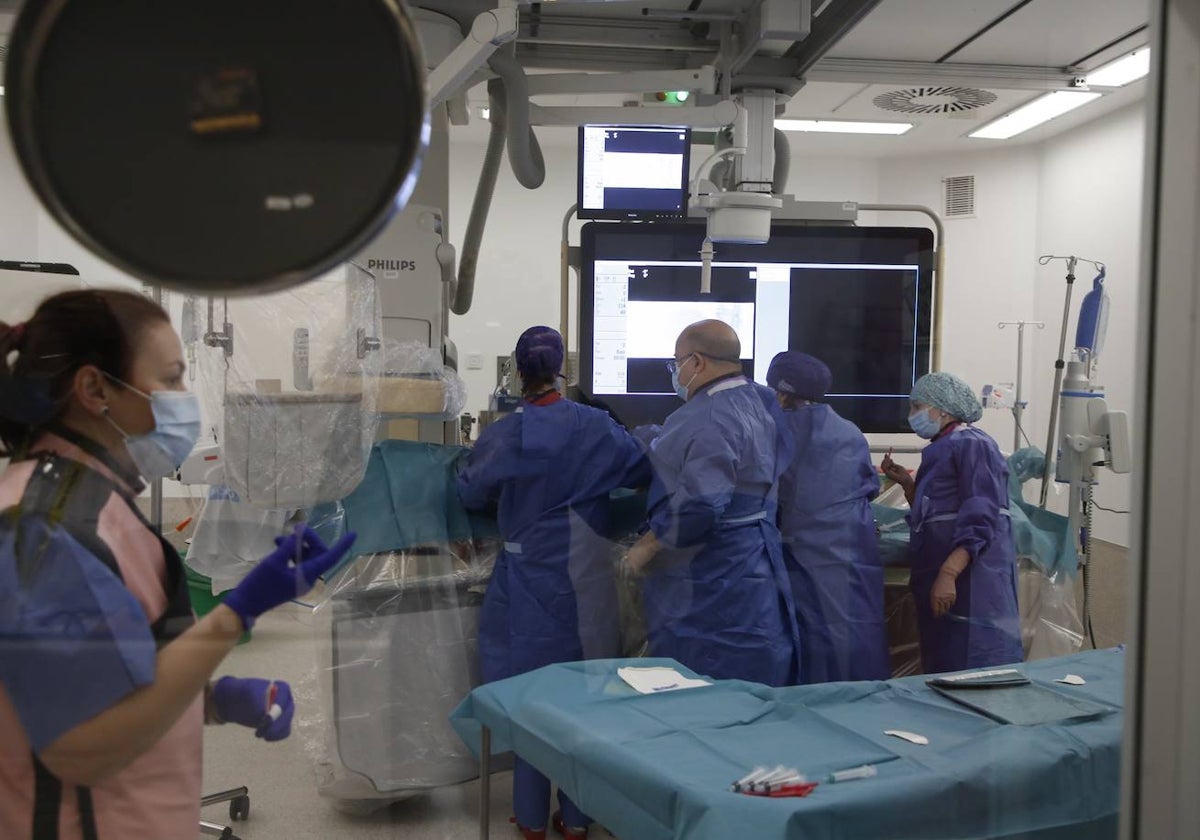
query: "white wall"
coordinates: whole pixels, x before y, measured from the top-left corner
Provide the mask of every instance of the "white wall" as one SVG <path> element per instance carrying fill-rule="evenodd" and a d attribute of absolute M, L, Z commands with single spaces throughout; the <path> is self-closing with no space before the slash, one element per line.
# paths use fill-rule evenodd
<path fill-rule="evenodd" d="M 1016 364 L 1015 335 L 1011 329 L 999 330 L 998 321 L 1032 319 L 1034 312 L 1032 286 L 1037 225 L 1035 210 L 1040 160 L 1035 149 L 1021 148 L 950 157 L 903 159 L 881 162 L 880 201 L 884 203 L 921 204 L 941 213 L 944 177 L 971 174 L 976 178 L 976 216 L 945 221 L 945 265 L 942 289 L 944 296 L 941 341 L 941 368 L 960 375 L 978 390 L 985 384 L 1014 380 Z M 1013 426 L 1009 414 L 989 410 L 980 425 L 1000 442 L 1003 448 L 1011 450 Z M 880 214 L 879 224 L 928 225 L 928 219 L 921 214 Z"/>
<path fill-rule="evenodd" d="M 2 107 L 0 107 L 0 261 L 38 260 L 36 201 L 19 168 L 10 144 L 9 135 Z M 5 316 L 2 299 L 0 302 L 0 320 L 9 320 Z"/>

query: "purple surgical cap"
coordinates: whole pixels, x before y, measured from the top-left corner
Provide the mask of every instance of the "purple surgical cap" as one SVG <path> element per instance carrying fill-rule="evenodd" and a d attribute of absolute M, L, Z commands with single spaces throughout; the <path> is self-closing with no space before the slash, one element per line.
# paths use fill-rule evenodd
<path fill-rule="evenodd" d="M 519 375 L 525 381 L 537 381 L 553 378 L 561 371 L 564 358 L 564 347 L 562 337 L 558 331 L 546 326 L 535 326 L 526 330 L 520 337 L 516 346 L 515 357 Z"/>
<path fill-rule="evenodd" d="M 793 395 L 802 399 L 814 401 L 822 400 L 830 388 L 832 376 L 827 365 L 813 356 L 795 351 L 785 351 L 776 355 L 770 364 L 767 375 L 767 382 L 770 387 L 779 392 Z"/>

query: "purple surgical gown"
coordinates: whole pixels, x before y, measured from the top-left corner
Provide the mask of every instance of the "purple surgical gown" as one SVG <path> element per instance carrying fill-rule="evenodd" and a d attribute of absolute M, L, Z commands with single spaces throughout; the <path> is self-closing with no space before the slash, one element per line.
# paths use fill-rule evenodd
<path fill-rule="evenodd" d="M 923 669 L 927 674 L 1010 664 L 1023 661 L 1016 583 L 1016 556 L 1008 512 L 1007 465 L 996 443 L 985 433 L 971 426 L 958 426 L 933 441 L 923 452 L 909 522 L 911 530 L 911 586 L 916 602 Z M 957 580 L 957 601 L 946 616 L 933 618 L 930 598 L 932 587 L 943 562 L 958 548 L 966 548 L 972 561 Z"/>

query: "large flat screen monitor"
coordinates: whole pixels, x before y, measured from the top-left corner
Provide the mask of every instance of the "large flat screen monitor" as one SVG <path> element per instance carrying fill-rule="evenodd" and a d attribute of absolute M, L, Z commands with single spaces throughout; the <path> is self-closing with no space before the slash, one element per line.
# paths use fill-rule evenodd
<path fill-rule="evenodd" d="M 679 405 L 665 364 L 673 358 L 675 337 L 690 323 L 713 317 L 730 323 L 740 334 L 744 372 L 764 385 L 770 360 L 781 350 L 799 350 L 821 358 L 833 370 L 833 385 L 826 401 L 865 432 L 907 432 L 908 395 L 915 380 L 931 368 L 933 232 L 919 228 L 774 225 L 766 245 L 716 245 L 711 294 L 701 294 L 699 252 L 706 228 L 703 223 L 654 224 L 591 223 L 582 228 L 583 271 L 580 301 L 580 387 L 587 396 L 605 405 L 627 426 L 661 422 Z"/>
<path fill-rule="evenodd" d="M 584 125 L 579 128 L 578 183 L 578 214 L 581 219 L 636 220 L 681 219 L 686 217 L 690 166 L 690 129 L 666 126 L 636 126 Z"/>

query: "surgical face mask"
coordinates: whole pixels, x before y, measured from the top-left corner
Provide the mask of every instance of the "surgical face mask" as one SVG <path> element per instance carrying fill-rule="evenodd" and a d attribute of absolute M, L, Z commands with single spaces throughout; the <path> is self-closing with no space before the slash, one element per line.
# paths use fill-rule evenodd
<path fill-rule="evenodd" d="M 176 470 L 190 454 L 201 432 L 200 406 L 196 394 L 179 391 L 157 391 L 147 394 L 122 382 L 126 387 L 150 401 L 155 424 L 155 429 L 144 435 L 129 435 L 106 414 L 108 421 L 123 437 L 127 451 L 141 475 L 147 479 L 164 478 Z"/>
<path fill-rule="evenodd" d="M 933 439 L 941 430 L 941 423 L 932 417 L 930 410 L 923 410 L 910 415 L 908 419 L 909 424 L 913 431 L 919 436 L 924 439 Z"/>
<path fill-rule="evenodd" d="M 688 401 L 690 384 L 699 373 L 695 372 L 686 384 L 680 382 L 679 375 L 679 364 L 671 372 L 672 385 L 678 397 L 685 402 Z"/>

